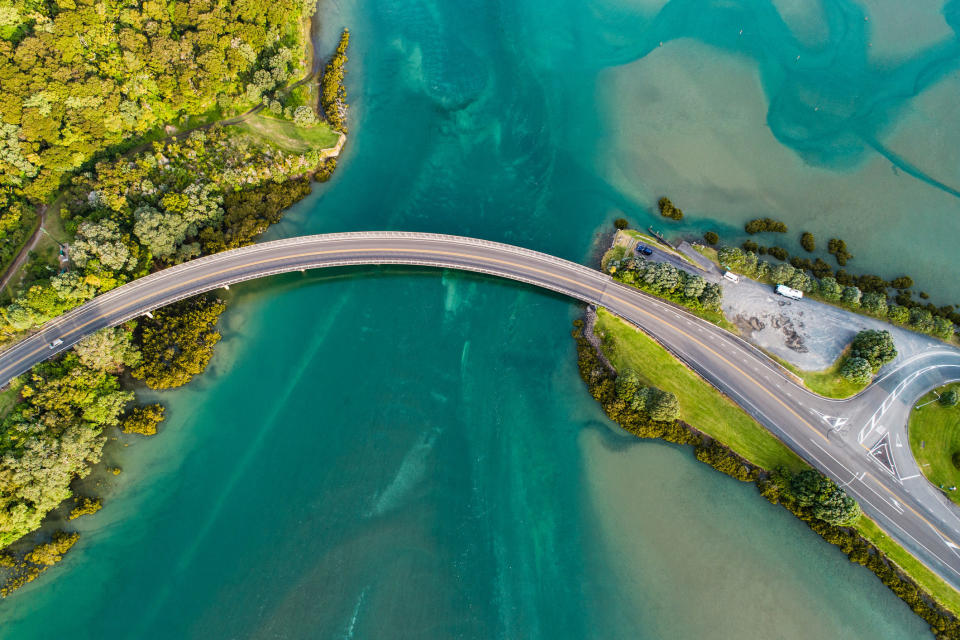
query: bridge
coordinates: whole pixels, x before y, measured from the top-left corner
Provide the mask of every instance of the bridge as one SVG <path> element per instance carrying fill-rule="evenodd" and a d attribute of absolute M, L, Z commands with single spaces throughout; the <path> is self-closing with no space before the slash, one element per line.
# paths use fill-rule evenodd
<path fill-rule="evenodd" d="M 892 368 L 860 395 L 842 401 L 826 399 L 808 391 L 788 372 L 744 340 L 673 305 L 615 281 L 599 271 L 543 253 L 509 245 L 465 237 L 409 232 L 359 232 L 298 237 L 259 244 L 199 258 L 152 274 L 105 293 L 47 323 L 34 334 L 0 353 L 0 386 L 101 328 L 116 325 L 176 301 L 243 281 L 288 272 L 337 266 L 399 264 L 466 270 L 501 277 L 548 289 L 608 310 L 644 330 L 759 421 L 800 456 L 841 485 L 890 536 L 960 591 L 960 520 L 957 509 L 921 475 L 909 448 L 901 439 L 913 401 L 932 387 L 960 378 L 960 350 L 935 345 Z"/>

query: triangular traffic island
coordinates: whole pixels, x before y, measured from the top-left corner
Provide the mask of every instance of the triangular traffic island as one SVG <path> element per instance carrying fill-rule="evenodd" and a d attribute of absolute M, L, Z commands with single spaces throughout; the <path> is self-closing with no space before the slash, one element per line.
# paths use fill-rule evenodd
<path fill-rule="evenodd" d="M 890 444 L 889 432 L 882 436 L 878 442 L 870 449 L 869 455 L 889 473 L 894 477 L 898 479 L 900 477 L 894 461 Z"/>

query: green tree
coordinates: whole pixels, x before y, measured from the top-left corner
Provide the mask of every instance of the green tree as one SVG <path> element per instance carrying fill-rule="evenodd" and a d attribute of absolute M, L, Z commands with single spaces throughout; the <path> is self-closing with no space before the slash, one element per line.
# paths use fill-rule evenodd
<path fill-rule="evenodd" d="M 133 343 L 133 337 L 131 332 L 121 327 L 104 328 L 84 338 L 73 347 L 81 362 L 86 366 L 103 371 L 118 371 L 125 366 L 134 366 L 140 362 L 140 353 L 138 349 Z"/>
<path fill-rule="evenodd" d="M 346 114 L 347 110 L 346 93 L 344 82 L 345 66 L 347 59 L 346 52 L 349 42 L 349 31 L 345 29 L 342 33 L 335 53 L 325 68 L 321 81 L 321 105 L 329 123 L 336 130 L 347 133 Z"/>
<path fill-rule="evenodd" d="M 947 340 L 951 339 L 955 332 L 955 327 L 952 321 L 941 316 L 935 316 L 932 320 L 932 328 L 930 332 L 933 335 L 942 339 Z"/>
<path fill-rule="evenodd" d="M 296 126 L 301 127 L 310 127 L 316 124 L 317 120 L 314 112 L 308 105 L 301 105 L 296 108 L 293 115 L 293 121 Z"/>
<path fill-rule="evenodd" d="M 77 497 L 76 502 L 76 506 L 71 511 L 68 519 L 73 520 L 84 515 L 88 515 L 98 512 L 102 507 L 102 500 L 99 498 Z"/>
<path fill-rule="evenodd" d="M 908 276 L 901 276 L 892 280 L 890 284 L 894 288 L 903 290 L 911 288 L 914 284 L 914 281 Z"/>
<path fill-rule="evenodd" d="M 867 360 L 874 371 L 895 359 L 898 354 L 894 344 L 892 336 L 888 330 L 863 330 L 856 335 L 851 345 L 850 356 L 854 358 L 861 358 Z"/>
<path fill-rule="evenodd" d="M 848 357 L 841 366 L 840 375 L 844 378 L 856 384 L 866 384 L 873 378 L 873 369 L 870 364 L 866 359 L 857 357 Z"/>
<path fill-rule="evenodd" d="M 683 212 L 672 203 L 669 198 L 661 197 L 658 201 L 658 208 L 661 215 L 675 220 L 679 220 L 683 218 Z"/>
<path fill-rule="evenodd" d="M 831 480 L 815 470 L 807 469 L 793 476 L 790 485 L 791 492 L 800 506 L 811 510 L 814 517 L 830 524 L 841 526 L 851 525 L 859 519 L 861 512 L 859 505 Z"/>
<path fill-rule="evenodd" d="M 906 307 L 898 305 L 893 305 L 888 308 L 887 316 L 890 321 L 896 324 L 905 324 L 909 322 L 910 316 L 910 310 Z"/>
<path fill-rule="evenodd" d="M 143 381 L 152 389 L 163 389 L 182 386 L 203 370 L 213 354 L 213 348 L 222 337 L 214 328 L 225 307 L 223 301 L 206 297 L 201 297 L 174 304 L 154 313 L 154 319 L 142 320 L 140 324 L 142 361 L 140 365 L 132 370 L 132 376 Z"/>
<path fill-rule="evenodd" d="M 710 245 L 716 245 L 719 241 L 719 235 L 713 231 L 709 231 L 704 234 L 704 240 Z"/>
<path fill-rule="evenodd" d="M 800 270 L 797 269 L 789 281 L 789 286 L 804 292 L 811 292 L 816 288 L 817 284 L 808 274 Z"/>
<path fill-rule="evenodd" d="M 952 407 L 957 405 L 960 398 L 960 395 L 955 388 L 950 388 L 939 396 L 939 403 L 945 407 Z"/>
<path fill-rule="evenodd" d="M 855 286 L 848 286 L 843 289 L 841 296 L 841 302 L 848 307 L 855 308 L 859 307 L 861 302 L 861 292 L 859 288 Z"/>
<path fill-rule="evenodd" d="M 646 387 L 642 392 L 644 399 L 644 406 L 647 413 L 652 420 L 660 422 L 671 422 L 677 420 L 680 414 L 680 406 L 677 397 L 672 393 L 652 387 Z"/>
<path fill-rule="evenodd" d="M 98 260 L 101 265 L 115 271 L 124 270 L 133 266 L 131 254 L 128 244 L 124 241 L 117 223 L 108 219 L 97 222 L 84 222 L 80 224 L 74 241 L 71 245 L 70 256 L 73 263 L 82 268 L 92 259 Z"/>
<path fill-rule="evenodd" d="M 785 223 L 768 218 L 760 218 L 749 221 L 745 226 L 745 231 L 749 234 L 753 234 L 763 232 L 769 232 L 786 233 L 788 229 Z"/>
<path fill-rule="evenodd" d="M 888 312 L 887 296 L 883 293 L 872 291 L 864 294 L 861 303 L 862 308 L 873 315 L 885 317 Z"/>
<path fill-rule="evenodd" d="M 837 283 L 836 279 L 832 277 L 827 277 L 820 280 L 819 285 L 819 293 L 824 299 L 830 302 L 839 302 L 843 291 L 843 287 Z"/>
<path fill-rule="evenodd" d="M 157 431 L 157 426 L 164 420 L 165 408 L 159 404 L 152 404 L 142 407 L 136 407 L 122 421 L 121 426 L 121 430 L 126 433 L 136 433 L 142 435 L 155 435 Z"/>
<path fill-rule="evenodd" d="M 626 256 L 627 248 L 622 245 L 615 245 L 606 251 L 601 260 L 601 269 L 605 272 L 607 272 L 612 264 L 618 264 Z"/>
<path fill-rule="evenodd" d="M 931 333 L 934 328 L 934 321 L 931 313 L 928 309 L 917 307 L 910 309 L 909 322 L 910 327 L 918 331 L 925 333 Z"/>
<path fill-rule="evenodd" d="M 816 248 L 816 244 L 814 234 L 807 232 L 802 233 L 800 242 L 802 247 L 808 252 L 813 252 Z"/>
<path fill-rule="evenodd" d="M 627 219 L 622 217 L 620 217 L 614 220 L 614 227 L 619 230 L 623 230 L 629 228 L 629 223 Z"/>
<path fill-rule="evenodd" d="M 785 284 L 789 283 L 796 273 L 796 269 L 789 264 L 783 263 L 778 263 L 771 268 L 770 275 L 771 280 L 776 284 Z"/>
<path fill-rule="evenodd" d="M 714 283 L 707 283 L 704 288 L 699 300 L 702 307 L 709 310 L 720 310 L 722 302 L 722 290 L 720 286 Z"/>
<path fill-rule="evenodd" d="M 26 555 L 25 559 L 33 564 L 51 566 L 62 560 L 63 555 L 75 544 L 79 537 L 78 533 L 69 533 L 58 531 L 53 536 L 51 542 L 39 545 Z"/>

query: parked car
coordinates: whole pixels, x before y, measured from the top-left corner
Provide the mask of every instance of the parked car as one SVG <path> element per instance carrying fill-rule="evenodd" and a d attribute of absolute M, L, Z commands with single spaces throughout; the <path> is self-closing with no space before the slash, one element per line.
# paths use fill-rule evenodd
<path fill-rule="evenodd" d="M 799 300 L 803 298 L 803 292 L 799 290 L 791 288 L 781 284 L 776 286 L 776 293 L 785 297 L 796 300 Z"/>
<path fill-rule="evenodd" d="M 650 247 L 642 243 L 638 243 L 636 247 L 637 252 L 647 256 L 652 255 L 653 251 Z"/>

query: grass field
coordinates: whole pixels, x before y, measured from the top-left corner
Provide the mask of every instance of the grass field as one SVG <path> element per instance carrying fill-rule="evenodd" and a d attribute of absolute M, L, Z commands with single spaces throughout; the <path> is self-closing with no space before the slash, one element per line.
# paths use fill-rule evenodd
<path fill-rule="evenodd" d="M 946 494 L 955 503 L 960 504 L 960 491 L 948 491 L 950 486 L 960 486 L 960 471 L 952 463 L 952 455 L 956 452 L 960 452 L 960 405 L 945 408 L 936 401 L 937 397 L 932 391 L 915 404 L 921 408 L 912 410 L 908 431 L 911 449 L 923 473 L 934 485 L 943 487 Z M 960 391 L 960 383 L 955 383 L 935 390 L 939 395 L 952 388 Z"/>
<path fill-rule="evenodd" d="M 807 465 L 794 453 L 745 412 L 670 354 L 645 334 L 600 308 L 595 332 L 613 337 L 612 348 L 605 354 L 619 371 L 631 369 L 650 384 L 675 394 L 680 402 L 682 420 L 727 445 L 743 457 L 760 466 L 769 469 L 782 465 L 794 470 L 802 469 Z"/>
<path fill-rule="evenodd" d="M 320 149 L 334 147 L 340 137 L 325 123 L 319 123 L 310 127 L 298 127 L 291 122 L 270 117 L 258 113 L 247 118 L 241 123 L 235 126 L 264 140 L 284 150 L 297 153 L 314 148 Z"/>
<path fill-rule="evenodd" d="M 840 399 L 851 397 L 865 388 L 868 384 L 860 384 L 849 381 L 839 375 L 839 369 L 846 355 L 846 349 L 830 368 L 820 371 L 805 371 L 786 361 L 772 354 L 766 354 L 774 359 L 801 379 L 803 383 L 810 391 L 829 398 Z"/>
<path fill-rule="evenodd" d="M 691 245 L 693 249 L 705 257 L 718 266 L 719 266 L 718 251 L 716 248 L 707 245 L 696 243 L 692 243 Z"/>

